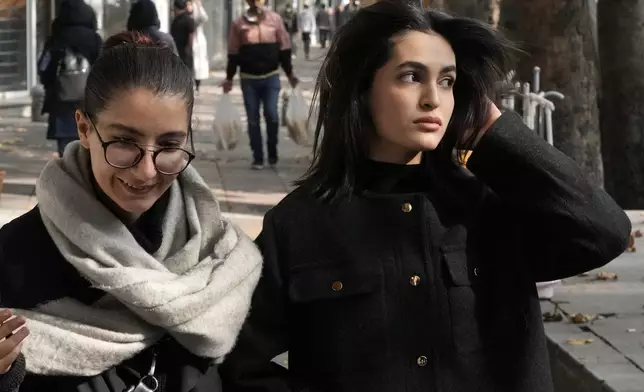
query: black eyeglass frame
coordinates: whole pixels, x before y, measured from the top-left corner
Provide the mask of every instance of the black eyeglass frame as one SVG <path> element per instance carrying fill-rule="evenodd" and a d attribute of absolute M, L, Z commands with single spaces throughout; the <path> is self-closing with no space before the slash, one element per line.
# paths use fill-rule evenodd
<path fill-rule="evenodd" d="M 85 112 L 83 113 L 92 126 L 98 137 L 104 152 L 104 159 L 109 165 L 117 169 L 128 169 L 134 167 L 139 164 L 147 152 L 152 152 L 152 159 L 157 172 L 163 175 L 177 175 L 184 171 L 196 157 L 194 153 L 179 147 L 159 147 L 153 150 L 143 148 L 137 143 L 119 140 L 104 141 L 90 116 Z M 134 160 L 132 164 L 127 166 L 121 166 L 115 165 L 108 160 L 107 155 L 107 149 L 110 145 L 117 144 L 115 143 L 128 144 L 134 146 L 140 150 L 138 157 Z M 188 159 L 184 168 L 177 172 L 170 173 L 160 170 L 157 164 L 156 159 L 159 154 L 166 150 L 180 150 L 184 152 L 188 155 Z M 192 149 L 194 150 L 194 143 L 191 132 L 189 132 L 189 136 Z"/>

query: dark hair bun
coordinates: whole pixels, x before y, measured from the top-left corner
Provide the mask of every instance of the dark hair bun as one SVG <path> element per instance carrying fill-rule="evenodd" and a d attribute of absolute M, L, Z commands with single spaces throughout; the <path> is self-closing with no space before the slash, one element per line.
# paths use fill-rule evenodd
<path fill-rule="evenodd" d="M 114 35 L 110 37 L 104 42 L 103 47 L 103 51 L 120 45 L 129 45 L 140 46 L 155 47 L 164 48 L 165 46 L 158 43 L 152 38 L 149 36 L 137 31 L 125 31 Z"/>

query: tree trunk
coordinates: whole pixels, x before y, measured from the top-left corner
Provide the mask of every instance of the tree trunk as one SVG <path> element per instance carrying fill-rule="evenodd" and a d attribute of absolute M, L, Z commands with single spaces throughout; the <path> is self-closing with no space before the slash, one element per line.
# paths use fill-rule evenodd
<path fill-rule="evenodd" d="M 623 1 L 600 1 L 598 7 L 598 32 L 600 48 L 602 91 L 601 102 L 601 122 L 602 140 L 606 173 L 606 189 L 624 209 L 644 209 L 644 24 L 644 0 Z"/>
<path fill-rule="evenodd" d="M 535 65 L 541 67 L 541 91 L 557 90 L 566 96 L 562 102 L 555 100 L 556 109 L 553 116 L 554 145 L 577 162 L 595 185 L 603 186 L 603 170 L 599 124 L 598 101 L 598 55 L 594 33 L 594 26 L 590 2 L 596 0 L 503 0 L 501 15 L 501 26 L 511 38 L 518 40 L 528 55 L 521 55 L 517 69 L 518 73 L 518 80 L 532 82 L 532 70 Z"/>

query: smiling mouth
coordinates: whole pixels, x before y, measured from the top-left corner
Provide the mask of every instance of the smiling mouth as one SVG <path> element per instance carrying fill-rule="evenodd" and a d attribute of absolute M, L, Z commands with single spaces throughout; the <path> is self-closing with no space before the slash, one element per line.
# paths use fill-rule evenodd
<path fill-rule="evenodd" d="M 130 184 L 127 182 L 119 178 L 117 178 L 122 185 L 129 191 L 133 193 L 140 194 L 146 193 L 155 187 L 156 187 L 156 184 L 151 185 L 137 186 Z"/>

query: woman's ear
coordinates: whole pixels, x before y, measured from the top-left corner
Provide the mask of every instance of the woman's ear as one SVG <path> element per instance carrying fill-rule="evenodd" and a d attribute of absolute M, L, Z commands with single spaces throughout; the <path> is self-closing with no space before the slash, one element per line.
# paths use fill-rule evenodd
<path fill-rule="evenodd" d="M 77 129 L 81 144 L 84 148 L 89 149 L 89 135 L 91 127 L 89 120 L 83 112 L 79 108 L 75 113 L 75 117 L 77 125 Z"/>

